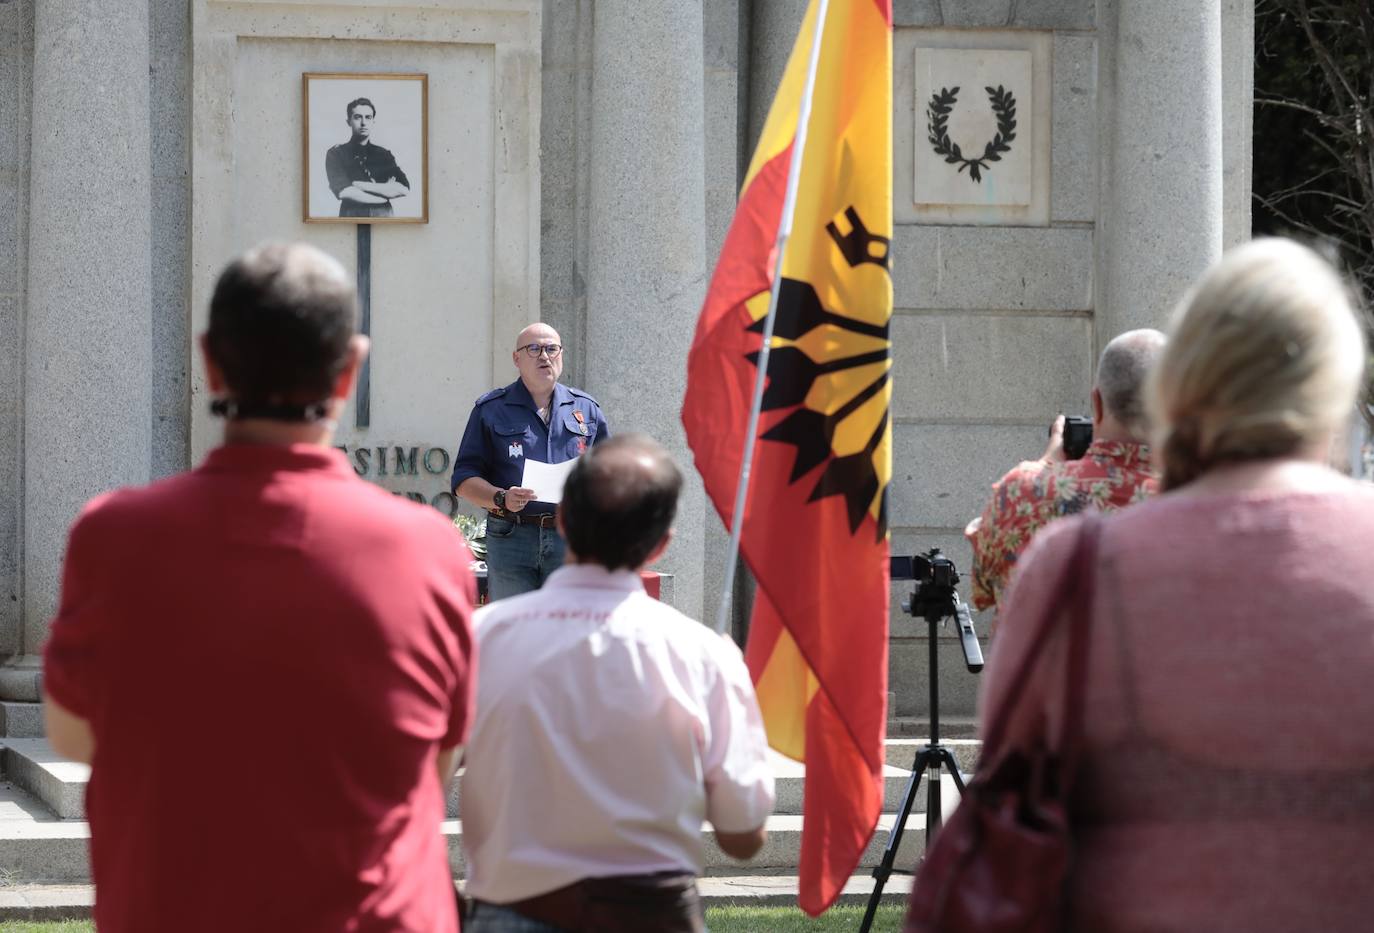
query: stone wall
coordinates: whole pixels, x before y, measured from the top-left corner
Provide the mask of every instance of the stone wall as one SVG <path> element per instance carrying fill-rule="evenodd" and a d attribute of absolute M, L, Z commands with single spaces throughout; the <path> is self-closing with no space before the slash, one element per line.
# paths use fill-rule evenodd
<path fill-rule="evenodd" d="M 22 600 L 23 438 L 24 294 L 28 193 L 29 128 L 33 46 L 32 0 L 0 1 L 0 205 L 0 323 L 0 659 L 22 650 L 23 604 Z"/>
<path fill-rule="evenodd" d="M 239 55 L 270 64 L 290 43 L 342 67 L 353 62 L 358 23 L 375 25 L 363 63 L 383 67 L 406 42 L 443 71 L 445 44 L 515 39 L 520 54 L 478 62 L 494 104 L 530 119 L 493 121 L 492 211 L 509 219 L 480 253 L 494 307 L 464 332 L 477 338 L 458 367 L 440 360 L 461 315 L 430 299 L 411 326 L 447 336 L 416 351 L 431 379 L 422 394 L 444 398 L 437 418 L 412 423 L 418 395 L 396 410 L 404 430 L 344 436 L 349 447 L 451 451 L 471 396 L 506 377 L 508 331 L 536 315 L 555 325 L 569 347 L 565 380 L 605 397 L 612 425 L 659 434 L 689 466 L 676 417 L 686 346 L 733 207 L 737 187 L 795 38 L 807 0 L 659 0 L 637 3 L 543 0 L 537 45 L 486 4 L 470 21 L 403 2 L 319 6 L 294 0 L 273 5 L 141 0 L 138 63 L 110 56 L 118 74 L 146 71 L 146 155 L 120 250 L 95 248 L 115 231 L 90 224 L 90 210 L 52 212 L 32 223 L 33 159 L 51 155 L 52 119 L 33 137 L 31 113 L 63 99 L 63 70 L 48 66 L 46 95 L 35 104 L 35 0 L 0 0 L 0 196 L 9 207 L 0 223 L 0 657 L 37 652 L 54 602 L 60 541 L 82 500 L 110 483 L 162 476 L 188 466 L 215 434 L 204 417 L 191 344 L 212 275 L 228 254 L 265 235 L 306 235 L 350 259 L 351 231 L 304 230 L 290 210 L 264 205 L 272 229 L 247 224 L 227 205 L 236 164 L 228 143 L 252 129 L 231 124 Z M 1177 81 L 1155 82 L 1160 56 L 1137 53 L 1139 43 L 1167 42 L 1172 20 L 1141 0 L 894 0 L 896 188 L 910 192 L 911 153 L 925 130 L 906 84 L 911 52 L 922 36 L 957 34 L 966 43 L 1045 41 L 1047 61 L 1044 214 L 1011 223 L 942 223 L 899 208 L 895 236 L 893 553 L 908 554 L 939 545 L 966 571 L 970 557 L 960 532 L 995 478 L 1017 460 L 1037 455 L 1056 411 L 1085 412 L 1096 351 L 1114 332 L 1161 320 L 1185 280 L 1221 246 L 1248 236 L 1250 51 L 1253 0 L 1162 0 L 1201 22 L 1196 67 Z M 1184 261 L 1134 269 L 1149 252 L 1146 232 L 1171 229 L 1189 200 L 1151 199 L 1131 156 L 1147 165 L 1179 153 L 1122 114 L 1149 113 L 1142 86 L 1169 108 L 1195 92 L 1201 79 L 1210 110 L 1176 117 L 1206 124 L 1207 166 L 1193 178 L 1221 207 Z M 85 350 L 107 350 L 96 337 L 108 288 L 116 294 L 144 295 L 143 330 L 124 355 L 143 383 L 119 391 L 148 400 L 119 412 L 97 391 L 95 408 L 47 388 L 48 346 L 71 313 Z M 724 529 L 693 482 L 667 569 L 677 573 L 676 603 L 690 613 L 712 619 L 723 582 Z M 892 682 L 898 714 L 919 715 L 926 704 L 924 624 L 905 618 L 896 605 L 909 584 L 893 586 Z M 945 667 L 947 711 L 970 713 L 976 684 L 953 658 Z M 75 291 L 54 272 L 74 242 L 98 271 Z M 221 36 L 191 53 L 198 15 L 202 26 L 250 20 L 259 39 Z M 378 282 L 379 327 L 403 299 Z M 405 335 L 383 331 L 378 366 L 400 344 Z M 193 138 L 206 174 L 192 186 Z M 39 185 L 39 194 L 58 205 L 64 190 Z M 674 80 L 659 94 L 654 81 L 670 71 Z M 282 10 L 304 27 L 279 27 Z"/>
<path fill-rule="evenodd" d="M 894 11 L 895 196 L 893 352 L 894 468 L 891 517 L 893 554 L 912 554 L 939 546 L 968 578 L 972 556 L 961 529 L 980 510 L 992 482 L 1016 462 L 1040 455 L 1049 423 L 1058 412 L 1087 414 L 1094 354 L 1095 222 L 1097 208 L 1098 112 L 1096 15 L 1093 2 L 1001 3 L 898 3 Z M 910 56 L 922 46 L 984 48 L 1034 48 L 1035 68 L 1049 67 L 1048 82 L 1037 76 L 1035 106 L 1019 108 L 1022 143 L 1034 147 L 1035 172 L 1048 173 L 1048 197 L 1037 191 L 1030 219 L 1019 209 L 983 215 L 956 226 L 918 217 L 911 205 L 913 147 L 926 147 L 925 100 L 912 100 Z M 897 715 L 924 714 L 928 706 L 926 622 L 902 614 L 898 599 L 912 590 L 911 582 L 894 584 L 890 677 Z M 942 631 L 942 713 L 971 714 L 978 680 L 966 672 L 952 627 Z M 981 618 L 976 627 L 985 635 L 989 618 Z"/>

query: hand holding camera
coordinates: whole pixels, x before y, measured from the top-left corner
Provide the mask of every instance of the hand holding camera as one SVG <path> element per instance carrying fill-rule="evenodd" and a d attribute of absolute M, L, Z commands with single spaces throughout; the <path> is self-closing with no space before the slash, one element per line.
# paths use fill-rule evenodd
<path fill-rule="evenodd" d="M 1064 461 L 1081 459 L 1092 442 L 1093 434 L 1093 422 L 1090 417 L 1078 416 L 1066 416 L 1062 414 L 1056 417 L 1049 430 L 1049 443 L 1041 459 L 1048 461 Z"/>

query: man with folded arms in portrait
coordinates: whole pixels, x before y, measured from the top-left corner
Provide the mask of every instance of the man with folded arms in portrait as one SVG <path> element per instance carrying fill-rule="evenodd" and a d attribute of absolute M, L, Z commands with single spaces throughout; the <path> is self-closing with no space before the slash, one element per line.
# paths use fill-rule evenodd
<path fill-rule="evenodd" d="M 410 194 L 410 182 L 391 151 L 373 142 L 372 137 L 377 113 L 373 102 L 366 98 L 357 98 L 346 105 L 347 120 L 351 133 L 350 141 L 331 147 L 326 154 L 326 177 L 331 190 L 340 201 L 339 217 L 372 218 L 394 217 L 393 200 Z"/>

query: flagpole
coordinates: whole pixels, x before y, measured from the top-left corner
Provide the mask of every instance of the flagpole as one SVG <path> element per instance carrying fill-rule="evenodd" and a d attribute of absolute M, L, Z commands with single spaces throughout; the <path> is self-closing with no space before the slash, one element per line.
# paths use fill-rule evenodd
<path fill-rule="evenodd" d="M 732 523 L 721 600 L 714 630 L 723 634 L 728 626 L 741 539 L 744 511 L 748 496 L 756 440 L 782 278 L 786 246 L 791 234 L 815 84 L 829 0 L 818 0 L 813 39 L 805 83 L 799 106 L 798 123 L 794 140 L 782 212 L 775 243 L 775 264 L 768 311 L 765 320 L 750 414 L 745 435 L 745 444 L 732 515 Z"/>

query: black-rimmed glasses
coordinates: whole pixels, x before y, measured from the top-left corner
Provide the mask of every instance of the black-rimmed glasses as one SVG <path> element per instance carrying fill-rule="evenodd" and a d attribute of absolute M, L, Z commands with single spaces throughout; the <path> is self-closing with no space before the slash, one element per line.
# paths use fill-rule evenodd
<path fill-rule="evenodd" d="M 558 344 L 531 344 L 521 348 L 526 352 L 529 357 L 537 359 L 541 354 L 547 355 L 550 360 L 557 359 L 561 354 L 563 347 Z"/>

